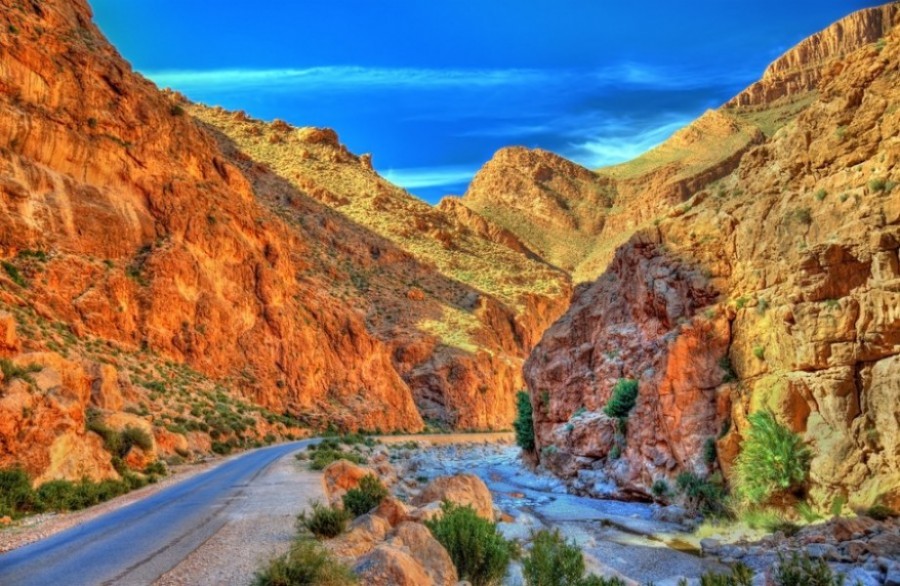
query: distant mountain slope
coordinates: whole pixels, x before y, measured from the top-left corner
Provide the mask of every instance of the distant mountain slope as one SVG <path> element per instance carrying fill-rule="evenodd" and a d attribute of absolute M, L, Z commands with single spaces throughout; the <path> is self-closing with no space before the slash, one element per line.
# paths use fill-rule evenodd
<path fill-rule="evenodd" d="M 572 272 L 575 282 L 592 280 L 605 270 L 616 249 L 639 229 L 646 228 L 711 183 L 732 173 L 745 153 L 791 121 L 814 101 L 818 83 L 847 53 L 877 41 L 900 17 L 897 3 L 856 12 L 797 45 L 769 67 L 762 79 L 717 110 L 708 112 L 656 148 L 628 163 L 598 170 L 594 177 L 582 170 L 557 173 L 554 187 L 538 169 L 560 169 L 572 163 L 561 163 L 555 155 L 538 150 L 502 149 L 479 173 L 460 202 L 510 231 L 533 250 L 541 251 L 549 261 Z"/>

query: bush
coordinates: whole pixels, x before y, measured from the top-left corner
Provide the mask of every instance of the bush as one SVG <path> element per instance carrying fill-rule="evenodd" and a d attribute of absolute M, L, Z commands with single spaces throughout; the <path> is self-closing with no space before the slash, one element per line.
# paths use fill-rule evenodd
<path fill-rule="evenodd" d="M 691 512 L 713 517 L 727 517 L 731 515 L 726 504 L 727 493 L 723 484 L 717 474 L 707 479 L 688 472 L 677 475 L 676 484 L 679 491 L 683 496 L 685 501 L 685 507 Z"/>
<path fill-rule="evenodd" d="M 318 538 L 324 538 L 329 539 L 337 536 L 344 532 L 349 521 L 350 517 L 349 512 L 344 510 L 329 506 L 324 505 L 318 502 L 311 503 L 311 512 L 302 511 L 298 517 L 298 522 L 301 527 L 311 533 Z"/>
<path fill-rule="evenodd" d="M 670 493 L 670 488 L 666 480 L 662 479 L 657 479 L 659 480 L 654 481 L 651 487 L 651 492 L 655 498 L 662 498 L 667 497 Z"/>
<path fill-rule="evenodd" d="M 355 517 L 363 515 L 367 513 L 380 504 L 388 495 L 388 491 L 378 478 L 370 474 L 363 477 L 360 481 L 358 486 L 347 491 L 342 497 L 344 509 L 348 511 Z"/>
<path fill-rule="evenodd" d="M 15 265 L 8 261 L 2 261 L 2 267 L 11 280 L 21 288 L 28 288 L 28 283 L 19 270 Z"/>
<path fill-rule="evenodd" d="M 37 507 L 36 495 L 32 489 L 29 477 L 22 469 L 0 470 L 0 516 L 18 517 L 23 513 L 36 511 Z"/>
<path fill-rule="evenodd" d="M 787 536 L 793 536 L 799 531 L 800 527 L 786 519 L 780 512 L 773 510 L 751 507 L 741 513 L 741 519 L 750 527 L 754 529 L 762 529 L 770 533 L 782 532 Z"/>
<path fill-rule="evenodd" d="M 323 449 L 321 448 L 314 451 L 310 463 L 310 469 L 315 470 L 322 470 L 332 463 L 342 459 L 347 460 L 355 464 L 364 464 L 367 460 L 362 455 L 351 452 L 345 452 L 339 449 Z"/>
<path fill-rule="evenodd" d="M 582 552 L 575 543 L 566 541 L 557 530 L 541 530 L 533 535 L 533 544 L 530 553 L 523 561 L 523 573 L 526 585 L 532 586 L 624 586 L 624 582 L 616 578 L 610 580 L 594 576 L 585 576 L 586 571 Z"/>
<path fill-rule="evenodd" d="M 513 424 L 515 432 L 516 442 L 524 451 L 531 452 L 535 451 L 534 423 L 533 422 L 533 409 L 529 394 L 525 391 L 519 391 L 516 396 L 517 402 L 517 415 Z"/>
<path fill-rule="evenodd" d="M 638 381 L 631 379 L 619 379 L 613 389 L 611 398 L 603 410 L 608 416 L 621 419 L 626 418 L 635 405 L 638 393 Z"/>
<path fill-rule="evenodd" d="M 703 457 L 706 464 L 711 467 L 715 465 L 718 459 L 716 442 L 714 438 L 709 438 L 704 442 L 703 451 Z"/>
<path fill-rule="evenodd" d="M 266 569 L 256 574 L 252 586 L 350 586 L 358 583 L 356 578 L 349 568 L 338 561 L 322 546 L 313 540 L 300 540 L 295 543 L 287 554 L 272 561 Z"/>
<path fill-rule="evenodd" d="M 703 574 L 700 579 L 700 586 L 751 586 L 753 582 L 753 572 L 749 567 L 741 563 L 737 563 L 731 570 L 730 574 L 718 574 L 710 572 Z M 677 586 L 687 586 L 687 581 L 682 579 Z"/>
<path fill-rule="evenodd" d="M 3 374 L 3 380 L 8 383 L 17 378 L 31 384 L 35 382 L 31 374 L 42 371 L 43 367 L 37 364 L 30 364 L 23 367 L 17 365 L 8 359 L 4 358 L 0 360 L 0 370 Z"/>
<path fill-rule="evenodd" d="M 865 515 L 879 521 L 884 521 L 890 518 L 900 517 L 900 513 L 899 513 L 891 508 L 882 504 L 876 504 L 866 510 Z"/>
<path fill-rule="evenodd" d="M 499 584 L 505 575 L 511 556 L 511 546 L 497 530 L 496 524 L 479 517 L 471 506 L 461 506 L 445 501 L 442 508 L 443 514 L 440 518 L 424 522 L 436 540 L 442 544 L 449 554 L 457 570 L 460 580 L 468 580 L 474 586 L 490 586 Z"/>
<path fill-rule="evenodd" d="M 780 556 L 774 572 L 774 582 L 776 586 L 844 586 L 844 576 L 836 576 L 826 562 L 822 559 L 813 560 L 807 556 L 801 556 L 795 552 L 788 558 Z"/>
<path fill-rule="evenodd" d="M 797 434 L 777 422 L 771 411 L 760 411 L 749 416 L 750 428 L 735 464 L 736 477 L 740 494 L 752 504 L 762 504 L 777 496 L 803 488 L 809 472 L 810 451 Z"/>

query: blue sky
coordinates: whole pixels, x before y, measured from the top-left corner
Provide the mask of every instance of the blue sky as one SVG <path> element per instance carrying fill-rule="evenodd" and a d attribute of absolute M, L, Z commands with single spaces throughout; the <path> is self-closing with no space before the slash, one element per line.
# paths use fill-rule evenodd
<path fill-rule="evenodd" d="M 598 0 L 342 0 L 270 0 L 266 2 L 187 0 L 91 0 L 99 26 L 137 70 L 164 87 L 172 87 L 201 102 L 243 110 L 262 119 L 282 118 L 294 124 L 333 127 L 354 153 L 372 152 L 377 170 L 428 201 L 463 192 L 472 175 L 500 147 L 513 144 L 550 149 L 592 168 L 627 160 L 654 146 L 705 110 L 719 105 L 759 77 L 766 65 L 790 46 L 848 13 L 878 2 L 811 0 L 731 0 L 614 2 Z"/>

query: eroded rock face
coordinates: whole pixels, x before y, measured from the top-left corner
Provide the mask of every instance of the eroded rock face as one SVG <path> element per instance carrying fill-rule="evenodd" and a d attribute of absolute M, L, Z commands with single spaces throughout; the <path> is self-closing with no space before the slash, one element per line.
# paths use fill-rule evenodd
<path fill-rule="evenodd" d="M 770 65 L 765 71 L 761 80 L 752 85 L 727 103 L 726 107 L 757 107 L 764 106 L 782 98 L 790 98 L 815 90 L 829 68 L 851 52 L 881 39 L 900 21 L 900 8 L 893 2 L 883 6 L 861 10 L 844 18 L 822 31 L 804 40 Z"/>
<path fill-rule="evenodd" d="M 357 465 L 347 460 L 337 460 L 326 467 L 323 471 L 323 482 L 325 494 L 330 503 L 335 504 L 340 503 L 343 495 L 349 490 L 357 487 L 362 479 L 367 476 L 377 476 L 374 470 L 370 468 Z"/>
<path fill-rule="evenodd" d="M 543 455 L 541 460 L 558 473 L 571 477 L 597 459 L 610 459 L 610 473 L 624 491 L 637 490 L 678 469 L 701 469 L 704 465 L 698 457 L 704 439 L 715 437 L 727 412 L 717 412 L 717 394 L 723 375 L 718 360 L 728 352 L 729 322 L 722 314 L 699 315 L 717 298 L 717 291 L 708 283 L 698 267 L 692 267 L 665 252 L 658 239 L 648 237 L 621 248 L 605 276 L 580 291 L 566 316 L 551 327 L 525 366 L 526 377 L 532 394 L 537 448 Z M 615 385 L 620 379 L 638 380 L 639 393 L 636 406 L 628 418 L 627 432 L 623 438 L 615 420 L 602 413 Z M 618 444 L 623 462 L 613 461 L 609 452 Z"/>
<path fill-rule="evenodd" d="M 700 186 L 686 204 L 641 230 L 619 249 L 605 274 L 589 286 L 578 287 L 570 312 L 550 328 L 525 365 L 533 404 L 541 462 L 572 478 L 586 471 L 618 481 L 620 491 L 646 494 L 655 477 L 672 479 L 679 471 L 707 472 L 701 448 L 708 439 L 716 440 L 718 460 L 714 465 L 729 476 L 751 413 L 766 407 L 810 444 L 814 454 L 810 475 L 811 501 L 826 508 L 838 495 L 857 507 L 881 500 L 896 502 L 900 473 L 896 453 L 900 300 L 900 197 L 895 184 L 900 180 L 900 112 L 893 106 L 900 77 L 900 30 L 887 31 L 883 45 L 862 47 L 834 60 L 818 81 L 818 97 L 795 118 L 765 141 L 742 152 L 735 169 L 714 186 Z M 640 392 L 623 439 L 601 412 L 618 378 L 637 379 Z M 621 459 L 612 458 L 610 442 L 621 447 Z M 894 4 L 879 13 L 893 15 Z"/>

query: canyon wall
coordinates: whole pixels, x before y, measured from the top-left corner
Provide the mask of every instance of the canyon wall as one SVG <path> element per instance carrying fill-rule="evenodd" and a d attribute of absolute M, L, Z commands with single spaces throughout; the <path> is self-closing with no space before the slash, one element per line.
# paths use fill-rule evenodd
<path fill-rule="evenodd" d="M 900 505 L 900 378 L 900 193 L 898 88 L 900 84 L 900 30 L 882 32 L 883 41 L 855 47 L 845 54 L 806 53 L 808 58 L 825 59 L 814 98 L 766 139 L 743 151 L 733 170 L 716 181 L 702 185 L 683 203 L 637 230 L 595 282 L 577 287 L 571 311 L 549 329 L 526 363 L 526 377 L 533 402 L 539 460 L 587 493 L 648 497 L 654 480 L 672 481 L 682 470 L 704 475 L 720 469 L 728 479 L 748 425 L 747 414 L 765 408 L 812 446 L 810 499 L 825 508 L 841 497 L 855 507 L 879 501 Z M 619 379 L 636 379 L 640 392 L 624 433 L 602 411 Z M 708 464 L 703 456 L 706 442 L 716 443 L 717 460 Z M 871 18 L 889 18 L 897 6 L 873 9 Z M 869 18 L 854 14 L 848 24 Z"/>

